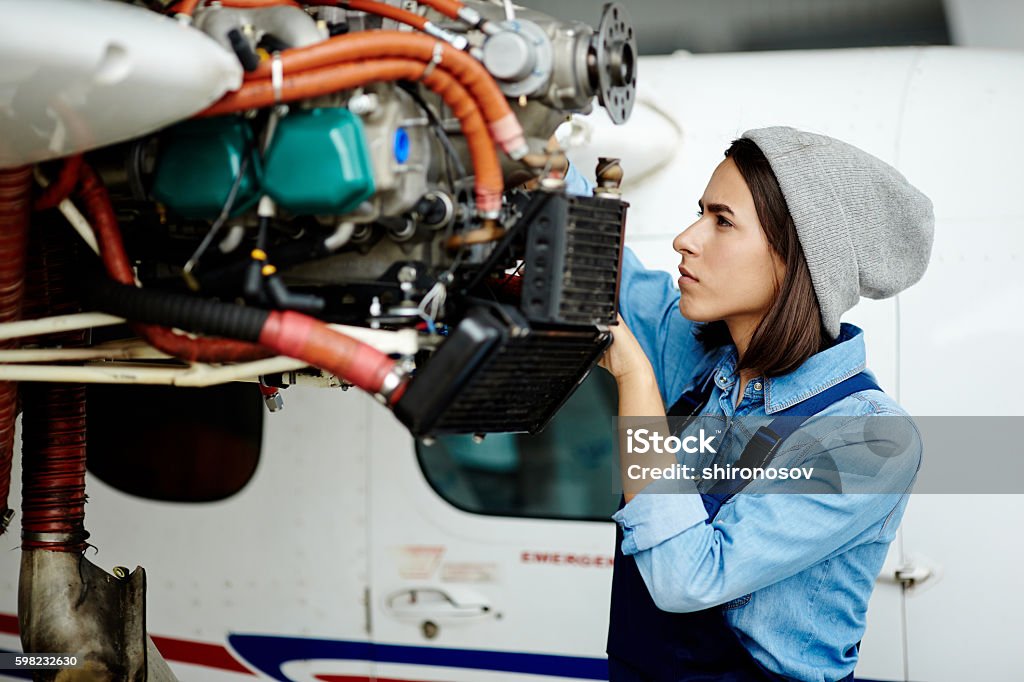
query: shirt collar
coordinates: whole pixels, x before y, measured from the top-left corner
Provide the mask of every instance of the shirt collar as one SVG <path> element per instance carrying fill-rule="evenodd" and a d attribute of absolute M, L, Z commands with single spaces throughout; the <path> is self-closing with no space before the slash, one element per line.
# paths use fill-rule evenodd
<path fill-rule="evenodd" d="M 787 409 L 864 370 L 866 366 L 866 355 L 863 332 L 858 326 L 842 322 L 839 335 L 833 345 L 809 358 L 799 367 L 788 374 L 763 380 L 764 389 L 765 413 L 770 414 Z M 724 391 L 728 390 L 736 380 L 735 369 L 737 362 L 737 353 L 734 344 L 725 348 L 713 371 L 712 380 Z"/>

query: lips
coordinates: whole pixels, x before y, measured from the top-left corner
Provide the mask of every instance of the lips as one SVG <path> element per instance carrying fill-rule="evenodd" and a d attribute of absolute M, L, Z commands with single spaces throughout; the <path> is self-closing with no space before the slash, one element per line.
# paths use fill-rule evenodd
<path fill-rule="evenodd" d="M 682 277 L 680 279 L 683 281 L 688 281 L 697 282 L 699 281 L 688 269 L 680 265 L 678 269 Z"/>

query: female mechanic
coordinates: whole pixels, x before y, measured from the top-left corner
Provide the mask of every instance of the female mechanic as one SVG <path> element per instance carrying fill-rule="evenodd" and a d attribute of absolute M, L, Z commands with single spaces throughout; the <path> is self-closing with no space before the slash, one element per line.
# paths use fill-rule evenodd
<path fill-rule="evenodd" d="M 866 367 L 864 332 L 839 318 L 863 296 L 879 299 L 893 296 L 922 278 L 931 252 L 934 220 L 931 202 L 891 166 L 857 148 L 833 138 L 784 127 L 750 130 L 730 145 L 699 200 L 696 221 L 675 237 L 671 246 L 680 255 L 678 287 L 666 272 L 645 270 L 631 249 L 624 252 L 620 293 L 621 323 L 613 329 L 614 341 L 600 363 L 618 382 L 620 417 L 713 416 L 725 424 L 769 424 L 767 444 L 756 442 L 754 427 L 726 429 L 735 442 L 723 440 L 714 461 L 799 461 L 800 450 L 787 452 L 785 417 L 873 417 L 907 414 L 876 385 Z M 735 494 L 743 490 L 697 479 L 681 494 L 652 494 L 664 480 L 632 495 L 624 484 L 624 505 L 612 516 L 618 526 L 608 649 L 611 681 L 725 680 L 738 682 L 789 679 L 828 682 L 852 680 L 871 591 L 904 511 L 922 452 L 915 428 L 900 446 L 913 464 L 879 469 L 887 494 Z M 865 438 L 824 447 L 839 472 L 864 462 Z M 569 185 L 579 187 L 578 174 L 570 167 Z"/>

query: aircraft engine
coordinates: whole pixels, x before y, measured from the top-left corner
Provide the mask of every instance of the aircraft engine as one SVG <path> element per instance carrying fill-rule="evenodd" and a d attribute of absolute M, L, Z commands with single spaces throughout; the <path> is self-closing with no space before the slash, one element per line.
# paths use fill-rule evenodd
<path fill-rule="evenodd" d="M 210 363 L 265 362 L 222 372 L 217 381 L 259 376 L 273 407 L 275 387 L 306 380 L 356 385 L 378 396 L 416 434 L 539 431 L 592 367 L 611 339 L 607 327 L 616 320 L 618 271 L 626 207 L 616 191 L 622 173 L 612 161 L 602 166 L 596 196 L 570 197 L 564 193 L 565 156 L 548 141 L 570 113 L 591 111 L 595 97 L 617 124 L 628 119 L 635 99 L 637 42 L 623 6 L 608 3 L 596 28 L 500 3 L 448 0 L 415 3 L 368 0 L 244 0 L 152 2 L 145 6 L 107 1 L 44 0 L 13 4 L 4 13 L 25 35 L 0 48 L 8 68 L 0 81 L 14 96 L 0 120 L 0 168 L 43 162 L 38 173 L 49 186 L 38 207 L 71 202 L 62 209 L 95 244 L 103 259 L 81 261 L 83 308 L 126 318 L 148 345 L 173 359 Z M 7 369 L 7 378 L 38 381 L 46 367 Z M 29 37 L 37 21 L 55 26 L 52 44 Z M 118 381 L 113 375 L 93 379 L 64 364 L 67 379 Z M 266 358 L 293 358 L 285 373 Z"/>

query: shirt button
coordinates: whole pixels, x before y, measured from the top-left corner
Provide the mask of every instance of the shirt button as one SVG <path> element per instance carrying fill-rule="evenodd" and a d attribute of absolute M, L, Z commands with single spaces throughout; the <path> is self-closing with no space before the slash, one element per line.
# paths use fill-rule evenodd
<path fill-rule="evenodd" d="M 758 391 L 762 390 L 762 386 L 761 382 L 755 382 L 754 387 L 754 389 Z"/>

